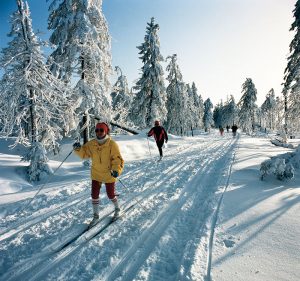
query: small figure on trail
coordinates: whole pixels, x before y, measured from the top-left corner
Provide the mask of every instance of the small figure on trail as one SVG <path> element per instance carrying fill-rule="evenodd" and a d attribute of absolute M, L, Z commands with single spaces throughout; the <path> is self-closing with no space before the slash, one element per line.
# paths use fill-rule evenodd
<path fill-rule="evenodd" d="M 226 128 L 227 131 L 228 133 L 230 128 L 228 124 L 226 127 Z"/>
<path fill-rule="evenodd" d="M 94 225 L 99 219 L 99 194 L 102 183 L 104 183 L 106 187 L 106 192 L 109 199 L 111 200 L 115 207 L 114 219 L 118 217 L 120 213 L 120 207 L 115 192 L 115 185 L 116 179 L 122 172 L 124 166 L 124 162 L 117 144 L 109 135 L 109 126 L 103 122 L 96 124 L 95 128 L 96 138 L 91 140 L 82 146 L 77 142 L 73 144 L 74 152 L 83 159 L 92 158 L 91 176 L 92 182 L 91 192 L 93 211 L 93 219 L 90 226 Z"/>
<path fill-rule="evenodd" d="M 150 137 L 151 137 L 153 134 L 159 151 L 160 157 L 159 161 L 160 160 L 162 160 L 163 155 L 162 148 L 165 140 L 166 144 L 168 141 L 168 137 L 167 133 L 163 127 L 159 125 L 161 124 L 160 123 L 157 119 L 154 124 L 155 126 L 148 132 L 147 136 Z"/>
<path fill-rule="evenodd" d="M 235 125 L 233 125 L 231 129 L 232 129 L 233 137 L 237 136 L 236 135 L 236 134 L 238 127 Z"/>
<path fill-rule="evenodd" d="M 224 130 L 225 129 L 221 126 L 219 126 L 220 135 L 223 136 Z"/>

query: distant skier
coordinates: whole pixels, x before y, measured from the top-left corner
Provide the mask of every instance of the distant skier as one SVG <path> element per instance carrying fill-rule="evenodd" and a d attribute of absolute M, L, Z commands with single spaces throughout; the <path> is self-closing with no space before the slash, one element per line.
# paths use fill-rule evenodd
<path fill-rule="evenodd" d="M 228 133 L 230 128 L 228 124 L 226 127 L 226 128 L 227 131 Z"/>
<path fill-rule="evenodd" d="M 109 135 L 109 126 L 103 122 L 96 124 L 95 128 L 96 138 L 81 146 L 79 142 L 74 143 L 73 147 L 76 154 L 83 159 L 92 158 L 92 164 L 91 173 L 92 183 L 91 192 L 93 211 L 93 219 L 90 225 L 94 225 L 99 219 L 99 194 L 102 183 L 105 183 L 107 196 L 111 200 L 115 207 L 114 218 L 118 217 L 120 213 L 120 209 L 115 192 L 115 185 L 116 179 L 122 172 L 124 165 L 124 161 L 121 155 L 117 144 Z"/>
<path fill-rule="evenodd" d="M 151 137 L 153 134 L 159 151 L 160 157 L 159 161 L 160 160 L 162 160 L 163 155 L 162 148 L 165 140 L 166 144 L 168 141 L 168 136 L 165 130 L 161 125 L 160 127 L 160 123 L 157 119 L 154 124 L 155 126 L 148 132 L 147 136 L 150 137 Z"/>
<path fill-rule="evenodd" d="M 236 134 L 238 127 L 235 125 L 233 125 L 231 129 L 232 129 L 233 137 L 237 136 L 236 135 Z"/>
<path fill-rule="evenodd" d="M 219 126 L 219 131 L 221 136 L 223 136 L 224 130 L 225 129 L 221 126 Z"/>

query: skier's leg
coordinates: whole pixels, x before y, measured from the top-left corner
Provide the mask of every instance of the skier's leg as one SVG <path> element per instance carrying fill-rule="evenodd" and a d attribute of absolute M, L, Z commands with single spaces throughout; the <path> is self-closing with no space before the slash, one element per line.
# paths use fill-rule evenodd
<path fill-rule="evenodd" d="M 114 217 L 116 217 L 118 216 L 120 212 L 120 208 L 117 197 L 115 193 L 115 184 L 114 182 L 112 183 L 106 183 L 106 190 L 108 198 L 111 200 L 115 207 L 115 210 Z"/>
<path fill-rule="evenodd" d="M 94 218 L 99 218 L 99 198 L 101 183 L 97 182 L 99 181 L 92 180 L 92 187 L 91 194 L 92 200 L 93 212 Z"/>
<path fill-rule="evenodd" d="M 162 147 L 164 142 L 158 141 L 156 143 L 159 151 L 160 157 L 161 159 L 163 156 Z"/>

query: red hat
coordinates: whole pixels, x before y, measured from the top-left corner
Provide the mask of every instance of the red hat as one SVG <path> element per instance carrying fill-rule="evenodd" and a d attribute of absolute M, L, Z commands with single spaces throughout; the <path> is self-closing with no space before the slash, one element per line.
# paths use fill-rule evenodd
<path fill-rule="evenodd" d="M 105 133 L 105 134 L 109 134 L 110 130 L 108 125 L 106 123 L 102 122 L 101 123 L 97 123 L 95 129 L 103 129 Z"/>
<path fill-rule="evenodd" d="M 159 126 L 160 124 L 160 123 L 157 119 L 154 123 L 155 126 Z"/>

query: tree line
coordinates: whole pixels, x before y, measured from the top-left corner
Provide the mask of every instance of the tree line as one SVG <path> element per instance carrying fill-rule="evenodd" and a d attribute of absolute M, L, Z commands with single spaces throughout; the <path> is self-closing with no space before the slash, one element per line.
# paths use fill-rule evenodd
<path fill-rule="evenodd" d="M 0 81 L 0 135 L 6 137 L 14 136 L 15 141 L 14 145 L 21 144 L 29 147 L 28 154 L 22 158 L 30 162 L 29 173 L 31 180 L 39 180 L 41 173 L 50 173 L 47 163 L 46 150 L 58 151 L 59 140 L 67 136 L 76 136 L 81 132 L 86 143 L 92 134 L 93 118 L 117 122 L 121 124 L 142 129 L 151 126 L 156 119 L 160 120 L 170 133 L 185 135 L 197 128 L 209 131 L 211 127 L 216 127 L 236 124 L 248 133 L 258 127 L 273 130 L 283 127 L 287 131 L 300 130 L 297 118 L 299 114 L 299 38 L 298 34 L 299 18 L 299 1 L 297 1 L 294 12 L 295 21 L 290 29 L 297 32 L 290 46 L 290 54 L 284 78 L 283 97 L 276 97 L 273 88 L 267 93 L 266 100 L 260 108 L 256 104 L 257 91 L 251 78 L 247 78 L 242 87 L 242 97 L 237 104 L 232 96 L 214 106 L 209 98 L 204 102 L 194 82 L 185 83 L 175 53 L 164 58 L 160 51 L 159 26 L 153 17 L 147 24 L 144 40 L 137 48 L 142 63 L 141 74 L 134 86 L 129 90 L 127 79 L 119 66 L 114 67 L 118 77 L 114 85 L 110 84 L 110 77 L 113 71 L 111 53 L 111 41 L 106 20 L 102 10 L 102 0 L 71 0 L 52 0 L 49 7 L 48 28 L 51 32 L 48 43 L 41 41 L 33 30 L 30 10 L 27 3 L 22 0 L 16 0 L 17 8 L 10 18 L 11 30 L 8 35 L 11 39 L 7 47 L 2 49 L 0 56 L 0 65 L 4 73 Z M 50 46 L 52 51 L 47 57 L 43 52 L 44 46 Z M 165 72 L 162 66 L 164 62 L 168 63 Z"/>

